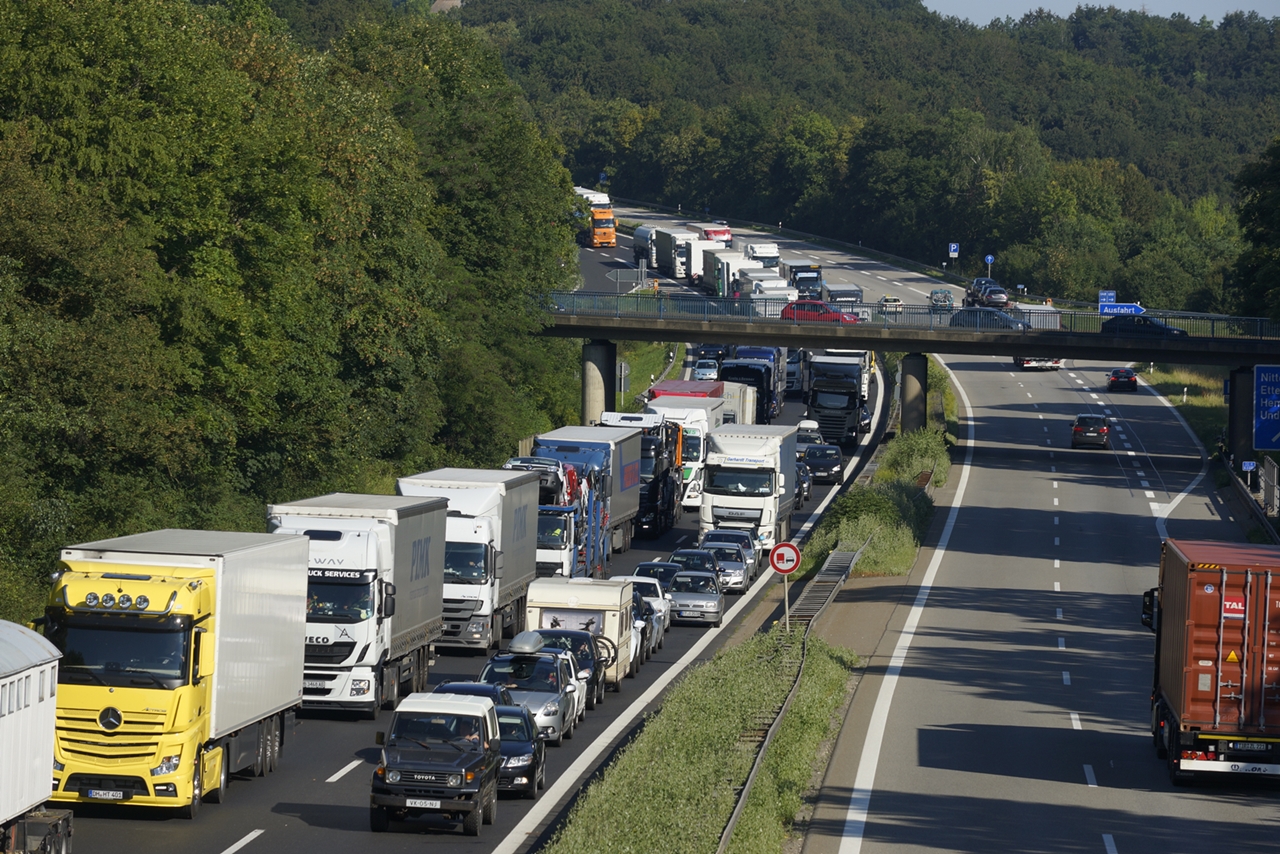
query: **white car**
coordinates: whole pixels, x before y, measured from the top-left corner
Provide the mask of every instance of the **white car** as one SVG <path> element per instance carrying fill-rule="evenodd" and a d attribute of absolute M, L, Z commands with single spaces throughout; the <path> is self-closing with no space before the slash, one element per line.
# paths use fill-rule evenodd
<path fill-rule="evenodd" d="M 719 365 L 714 359 L 703 359 L 697 361 L 692 370 L 692 379 L 696 381 L 714 381 L 718 379 Z"/>
<path fill-rule="evenodd" d="M 878 303 L 881 312 L 885 314 L 894 313 L 900 313 L 903 309 L 904 303 L 902 299 L 896 296 L 890 295 L 886 295 L 881 297 Z"/>
<path fill-rule="evenodd" d="M 653 607 L 659 618 L 659 622 L 663 632 L 669 631 L 671 624 L 670 597 L 663 588 L 661 582 L 654 578 L 642 576 L 625 576 L 614 578 L 620 580 L 629 580 L 640 592 L 642 597 Z"/>

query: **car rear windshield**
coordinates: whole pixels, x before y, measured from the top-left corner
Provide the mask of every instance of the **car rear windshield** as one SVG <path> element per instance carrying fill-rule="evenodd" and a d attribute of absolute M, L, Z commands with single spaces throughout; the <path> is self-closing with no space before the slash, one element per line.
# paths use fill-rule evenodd
<path fill-rule="evenodd" d="M 1101 416 L 1079 416 L 1077 419 L 1077 424 L 1082 427 L 1095 428 L 1104 426 L 1106 420 Z"/>

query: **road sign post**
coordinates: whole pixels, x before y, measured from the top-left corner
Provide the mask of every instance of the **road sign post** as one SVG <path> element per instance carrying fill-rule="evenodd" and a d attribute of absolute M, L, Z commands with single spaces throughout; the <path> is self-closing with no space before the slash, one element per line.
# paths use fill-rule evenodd
<path fill-rule="evenodd" d="M 1280 450 L 1280 365 L 1257 365 L 1254 369 L 1254 425 L 1253 446 L 1254 450 Z"/>
<path fill-rule="evenodd" d="M 995 259 L 993 255 L 988 254 L 984 257 L 984 261 L 987 266 L 987 277 L 990 278 L 991 276 L 991 268 L 993 264 Z"/>
<path fill-rule="evenodd" d="M 789 575 L 797 569 L 800 564 L 800 549 L 791 542 L 782 542 L 775 545 L 770 552 L 769 561 L 772 568 L 777 572 L 783 575 L 784 583 L 784 627 L 788 634 L 790 630 L 789 611 Z"/>

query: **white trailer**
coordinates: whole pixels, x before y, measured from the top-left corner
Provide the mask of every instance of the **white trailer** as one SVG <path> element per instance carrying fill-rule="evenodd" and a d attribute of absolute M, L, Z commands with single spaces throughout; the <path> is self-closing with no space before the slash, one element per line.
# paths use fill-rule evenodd
<path fill-rule="evenodd" d="M 382 495 L 336 493 L 268 507 L 269 523 L 275 534 L 304 534 L 310 542 L 309 555 L 304 707 L 350 709 L 375 719 L 380 709 L 393 709 L 400 697 L 425 688 L 434 645 L 443 631 L 443 576 L 447 504 L 444 500 Z"/>
<path fill-rule="evenodd" d="M 755 387 L 748 384 L 724 381 L 722 397 L 725 401 L 725 406 L 723 417 L 723 424 L 755 424 L 757 411 L 757 391 Z"/>
<path fill-rule="evenodd" d="M 680 229 L 656 228 L 652 235 L 655 248 L 657 266 L 660 271 L 675 279 L 686 279 L 689 275 L 689 243 L 699 239 L 698 235 L 686 230 Z"/>
<path fill-rule="evenodd" d="M 632 651 L 637 646 L 635 620 L 632 610 L 633 599 L 631 582 L 617 580 L 544 578 L 535 580 L 530 586 L 525 620 L 530 629 L 566 629 L 586 631 L 607 641 L 606 645 L 617 649 L 614 661 L 605 671 L 606 684 L 621 692 L 622 679 L 637 672 L 641 660 Z"/>
<path fill-rule="evenodd" d="M 705 288 L 715 296 L 723 298 L 733 297 L 738 290 L 738 281 L 741 271 L 748 269 L 763 269 L 763 265 L 760 261 L 744 258 L 741 253 L 730 249 L 703 252 L 703 283 Z"/>
<path fill-rule="evenodd" d="M 708 283 L 704 281 L 704 269 L 705 265 L 704 256 L 707 252 L 718 251 L 724 249 L 724 244 L 713 240 L 698 239 L 687 242 L 687 261 L 685 269 L 685 274 L 690 284 L 709 290 L 714 289 L 714 281 Z"/>
<path fill-rule="evenodd" d="M 743 249 L 743 254 L 747 259 L 761 262 L 765 268 L 775 268 L 779 267 L 780 254 L 778 245 L 774 243 L 747 243 Z"/>
<path fill-rule="evenodd" d="M 702 505 L 699 522 L 700 535 L 715 528 L 736 528 L 750 531 L 766 550 L 791 537 L 791 518 L 795 503 L 795 471 L 797 426 L 793 425 L 725 425 L 711 433 L 705 468 Z"/>
<path fill-rule="evenodd" d="M 645 412 L 660 414 L 666 419 L 680 425 L 683 433 L 682 472 L 683 487 L 681 502 L 683 509 L 696 512 L 701 506 L 702 465 L 705 458 L 707 437 L 712 429 L 719 427 L 723 423 L 726 401 L 722 398 L 697 398 L 667 395 L 656 398 L 646 405 Z"/>
<path fill-rule="evenodd" d="M 69 852 L 73 813 L 68 810 L 47 810 L 42 807 L 52 793 L 51 770 L 54 766 L 57 672 L 60 653 L 54 645 L 29 628 L 0 620 L 0 758 L 0 852 Z"/>
<path fill-rule="evenodd" d="M 447 468 L 400 478 L 397 487 L 401 495 L 443 498 L 448 501 L 448 511 L 444 576 L 444 631 L 439 644 L 484 649 L 496 647 L 502 637 L 513 637 L 523 630 L 524 598 L 537 570 L 537 524 L 540 482 L 539 473 L 509 469 L 494 470 Z"/>

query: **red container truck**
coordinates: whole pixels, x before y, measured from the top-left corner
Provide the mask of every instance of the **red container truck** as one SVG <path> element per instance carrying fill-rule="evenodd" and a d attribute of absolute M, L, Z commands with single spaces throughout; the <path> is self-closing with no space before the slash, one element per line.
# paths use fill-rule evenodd
<path fill-rule="evenodd" d="M 651 386 L 649 392 L 649 400 L 664 396 L 682 396 L 708 398 L 721 398 L 724 394 L 724 383 L 719 381 L 669 380 L 664 380 Z"/>
<path fill-rule="evenodd" d="M 1207 773 L 1280 777 L 1280 547 L 1168 539 L 1163 546 L 1158 587 L 1144 593 L 1142 623 L 1157 634 L 1151 719 L 1153 742 L 1158 757 L 1167 761 L 1171 781 L 1179 786 Z"/>

